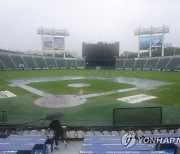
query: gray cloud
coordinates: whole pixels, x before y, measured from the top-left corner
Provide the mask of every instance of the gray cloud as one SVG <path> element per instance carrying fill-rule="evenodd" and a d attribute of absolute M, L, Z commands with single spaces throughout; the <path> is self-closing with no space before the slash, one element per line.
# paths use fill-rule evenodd
<path fill-rule="evenodd" d="M 164 24 L 170 27 L 170 33 L 166 35 L 165 42 L 171 42 L 175 46 L 180 47 L 180 41 L 178 37 L 180 34 L 179 26 L 180 2 L 179 0 L 0 0 L 0 32 L 1 36 L 0 43 L 0 47 L 8 49 L 9 48 L 13 50 L 17 49 L 22 50 L 41 50 L 41 38 L 36 33 L 37 28 L 42 27 L 46 28 L 67 29 L 70 31 L 70 36 L 66 38 L 66 49 L 70 51 L 77 51 L 81 56 L 81 46 L 83 41 L 94 42 L 102 41 L 111 42 L 120 42 L 121 48 L 120 47 L 121 52 L 125 50 L 137 51 L 138 45 L 138 39 L 133 33 L 136 28 L 140 27 L 144 28 L 152 26 L 161 26 Z"/>

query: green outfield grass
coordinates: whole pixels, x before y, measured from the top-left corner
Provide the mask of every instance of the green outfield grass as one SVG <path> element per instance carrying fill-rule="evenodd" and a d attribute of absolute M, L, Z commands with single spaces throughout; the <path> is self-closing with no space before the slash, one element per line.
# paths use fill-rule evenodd
<path fill-rule="evenodd" d="M 0 99 L 0 110 L 6 110 L 8 114 L 8 123 L 20 123 L 32 121 L 44 117 L 49 113 L 53 111 L 58 111 L 62 112 L 65 116 L 61 119 L 63 124 L 70 125 L 112 125 L 113 115 L 113 108 L 128 107 L 132 107 L 163 106 L 163 124 L 169 124 L 180 123 L 180 73 L 174 72 L 141 71 L 123 70 L 125 71 L 115 70 L 37 70 L 33 71 L 0 71 L 0 90 L 8 90 L 16 94 L 18 97 L 4 99 Z M 114 77 L 121 77 L 138 78 L 155 80 L 168 82 L 173 84 L 159 87 L 156 89 L 149 90 L 147 91 L 139 90 L 109 95 L 90 98 L 88 99 L 87 103 L 79 106 L 68 108 L 58 108 L 53 110 L 49 108 L 36 106 L 33 102 L 40 96 L 29 92 L 18 87 L 10 87 L 8 84 L 7 79 L 14 79 L 34 77 L 45 77 L 48 76 L 91 76 Z M 90 80 L 89 80 L 55 81 L 51 82 L 33 83 L 29 84 L 38 89 L 48 92 L 52 94 L 73 94 L 78 95 L 81 88 L 77 89 L 68 87 L 67 84 L 73 83 L 77 83 L 82 82 L 91 84 L 91 87 L 84 87 L 83 90 L 84 94 L 86 94 L 125 88 L 134 87 L 130 85 L 105 81 Z M 140 103 L 136 104 L 130 104 L 120 101 L 115 100 L 121 97 L 129 96 L 141 93 L 156 96 L 157 98 Z"/>

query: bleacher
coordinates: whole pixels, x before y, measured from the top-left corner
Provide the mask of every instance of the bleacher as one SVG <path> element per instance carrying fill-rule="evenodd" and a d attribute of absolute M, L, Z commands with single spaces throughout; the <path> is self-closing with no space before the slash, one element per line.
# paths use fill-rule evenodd
<path fill-rule="evenodd" d="M 170 71 L 179 71 L 180 69 L 180 57 L 178 56 L 171 56 L 167 57 L 159 57 L 147 58 L 133 59 L 128 59 L 124 60 L 118 59 L 116 61 L 116 69 L 122 68 L 127 69 L 147 70 L 153 70 Z"/>
<path fill-rule="evenodd" d="M 147 61 L 147 60 L 142 59 L 138 59 L 137 61 L 136 59 L 135 66 L 133 66 L 137 69 L 143 69 Z"/>
<path fill-rule="evenodd" d="M 76 62 L 76 60 L 74 59 L 66 59 L 67 68 L 76 68 L 77 67 Z"/>
<path fill-rule="evenodd" d="M 17 67 L 13 62 L 9 56 L 10 55 L 5 54 L 1 54 L 0 52 L 0 60 L 4 63 L 5 67 L 5 68 L 9 68 L 13 69 L 13 68 Z"/>
<path fill-rule="evenodd" d="M 83 153 L 83 154 L 90 153 L 100 154 L 111 153 L 123 153 L 121 154 L 130 153 L 139 153 L 144 154 L 148 152 L 148 153 L 152 151 L 153 153 L 155 150 L 155 145 L 147 145 L 141 144 L 143 145 L 137 144 L 131 147 L 127 148 L 123 146 L 122 141 L 122 136 L 120 135 L 104 135 L 102 136 L 85 136 L 82 146 L 82 148 L 80 152 L 80 154 Z"/>
<path fill-rule="evenodd" d="M 157 58 L 152 58 L 154 59 L 149 59 L 144 67 L 144 68 L 155 69 L 156 67 L 156 65 L 159 59 Z"/>
<path fill-rule="evenodd" d="M 167 68 L 171 70 L 178 70 L 179 69 L 180 61 L 180 57 L 173 57 L 175 58 L 171 58 L 170 62 L 168 63 Z"/>
<path fill-rule="evenodd" d="M 116 62 L 116 68 L 123 68 L 124 66 L 124 61 L 122 60 L 117 59 Z"/>
<path fill-rule="evenodd" d="M 0 153 L 5 154 L 11 154 L 9 153 L 18 154 L 47 154 L 51 152 L 51 148 L 52 140 L 51 141 L 52 136 L 48 137 L 46 136 L 48 135 L 14 135 L 12 134 L 6 138 L 0 138 Z"/>
<path fill-rule="evenodd" d="M 133 59 L 128 59 L 130 60 L 125 60 L 125 62 L 124 67 L 127 68 L 133 68 L 135 64 L 135 60 Z"/>
<path fill-rule="evenodd" d="M 66 60 L 64 59 L 56 59 L 57 65 L 59 68 L 66 68 L 67 67 L 66 62 Z"/>
<path fill-rule="evenodd" d="M 85 67 L 85 60 L 83 59 L 77 59 L 77 67 L 81 67 L 81 68 Z"/>
<path fill-rule="evenodd" d="M 140 154 L 149 154 L 153 153 L 154 154 L 178 154 L 180 149 L 178 143 L 177 145 L 172 143 L 173 144 L 157 143 L 151 143 L 149 144 L 139 143 L 139 139 L 138 138 L 134 138 L 135 141 L 134 144 L 133 144 L 128 147 L 127 146 L 132 143 L 132 138 L 126 140 L 124 139 L 123 141 L 123 135 L 98 135 L 90 136 L 92 135 L 88 136 L 85 136 L 80 153 L 81 154 L 86 154 L 90 153 L 99 154 L 112 153 L 116 153 L 127 154 L 125 153 L 131 154 L 135 153 Z M 149 138 L 160 138 L 164 139 L 167 138 L 169 139 L 173 137 L 179 137 L 180 135 L 180 134 L 169 135 L 167 134 L 163 134 L 159 135 L 147 135 L 144 137 Z M 123 142 L 124 140 L 125 142 L 125 143 Z"/>
<path fill-rule="evenodd" d="M 24 59 L 26 63 L 28 68 L 37 68 L 37 67 L 33 58 L 34 57 L 27 56 L 23 56 L 23 60 Z"/>
<path fill-rule="evenodd" d="M 44 57 L 34 57 L 34 59 L 36 63 L 38 68 L 43 68 L 48 67 L 46 64 Z"/>
<path fill-rule="evenodd" d="M 156 68 L 158 69 L 162 69 L 160 70 L 166 69 L 166 67 L 170 60 L 170 58 L 160 58 L 158 62 Z"/>
<path fill-rule="evenodd" d="M 13 60 L 17 67 L 27 67 L 21 56 L 15 55 L 11 55 L 12 60 Z"/>
<path fill-rule="evenodd" d="M 80 68 L 84 68 L 85 66 L 85 60 L 83 59 L 77 58 L 79 59 L 71 58 L 56 58 L 43 56 L 29 55 L 19 53 L 11 52 L 5 52 L 4 50 L 0 51 L 0 68 L 1 70 L 24 69 L 39 69 L 39 68 L 43 69 L 47 69 L 51 68 L 55 69 Z M 173 71 L 179 71 L 180 69 L 180 56 L 170 56 L 166 57 L 156 57 L 150 58 L 130 59 L 121 60 L 123 59 L 116 59 L 116 69 L 129 69 L 148 70 L 152 70 Z"/>
<path fill-rule="evenodd" d="M 4 66 L 0 60 L 0 69 L 3 69 L 4 67 Z"/>
<path fill-rule="evenodd" d="M 63 126 L 64 132 L 64 136 L 67 141 L 67 148 L 61 147 L 58 152 L 55 152 L 55 154 L 60 153 L 65 154 L 67 153 L 72 154 L 85 153 L 83 154 L 90 153 L 100 154 L 111 153 L 119 153 L 123 154 L 127 153 L 131 154 L 135 153 L 142 154 L 150 154 L 152 153 L 157 154 L 161 153 L 162 154 L 179 154 L 180 150 L 180 143 L 173 144 L 177 142 L 173 139 L 177 137 L 177 141 L 180 142 L 180 130 L 179 125 L 173 125 L 171 126 L 158 126 L 156 129 L 155 126 L 141 127 L 125 127 L 103 126 L 105 127 L 99 126 L 96 127 L 92 126 L 87 127 L 79 126 Z M 0 139 L 0 154 L 3 152 L 3 154 L 8 153 L 8 151 L 14 151 L 14 153 L 18 153 L 19 150 L 21 154 L 27 154 L 31 152 L 33 154 L 47 154 L 51 146 L 45 144 L 52 144 L 51 140 L 45 134 L 44 126 L 38 127 L 19 126 L 17 124 L 16 128 L 1 125 L 0 129 L 5 130 L 3 136 L 1 130 Z M 134 134 L 136 141 L 132 146 L 126 147 L 125 143 L 121 141 L 124 135 L 125 137 L 128 134 Z M 160 138 L 165 139 L 166 143 L 165 142 L 159 143 L 140 143 L 138 138 L 156 138 Z M 172 138 L 171 143 L 167 143 L 167 139 L 169 139 Z M 46 153 L 41 152 L 46 150 Z M 10 135 L 6 134 L 12 132 Z M 74 148 L 76 152 L 73 151 L 73 147 Z M 50 137 L 53 135 L 51 132 Z M 7 138 L 3 137 L 7 135 Z"/>
<path fill-rule="evenodd" d="M 45 59 L 47 64 L 47 65 L 49 68 L 53 68 L 57 67 L 56 63 L 54 58 L 47 58 Z"/>

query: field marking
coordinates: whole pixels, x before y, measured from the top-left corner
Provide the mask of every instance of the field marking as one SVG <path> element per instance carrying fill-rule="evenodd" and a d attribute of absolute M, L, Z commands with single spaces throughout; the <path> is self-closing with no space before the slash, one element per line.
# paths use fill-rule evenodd
<path fill-rule="evenodd" d="M 127 96 L 129 97 L 118 98 L 117 100 L 123 101 L 129 103 L 133 104 L 141 102 L 147 100 L 156 98 L 158 97 L 143 94 L 137 94 L 139 95 Z"/>
<path fill-rule="evenodd" d="M 24 84 L 25 85 L 21 84 L 23 85 L 19 85 L 19 87 L 31 92 L 40 96 L 51 95 L 53 95 L 48 93 L 47 93 L 43 91 L 37 89 Z"/>
<path fill-rule="evenodd" d="M 139 89 L 140 88 L 137 87 L 133 88 L 128 88 L 124 89 L 116 90 L 105 92 L 96 93 L 84 95 L 78 96 L 76 97 L 83 98 L 87 98 L 101 96 L 112 94 L 120 93 L 124 92 L 131 91 Z"/>
<path fill-rule="evenodd" d="M 17 96 L 13 93 L 7 90 L 5 91 L 0 91 L 0 99 L 4 98 L 15 97 Z"/>

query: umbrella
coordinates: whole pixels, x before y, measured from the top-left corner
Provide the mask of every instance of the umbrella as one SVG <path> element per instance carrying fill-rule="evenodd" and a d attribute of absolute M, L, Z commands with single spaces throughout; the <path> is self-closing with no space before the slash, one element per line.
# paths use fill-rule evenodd
<path fill-rule="evenodd" d="M 58 119 L 63 116 L 64 116 L 62 113 L 58 112 L 55 112 L 48 114 L 45 119 L 46 120 L 53 120 Z"/>

